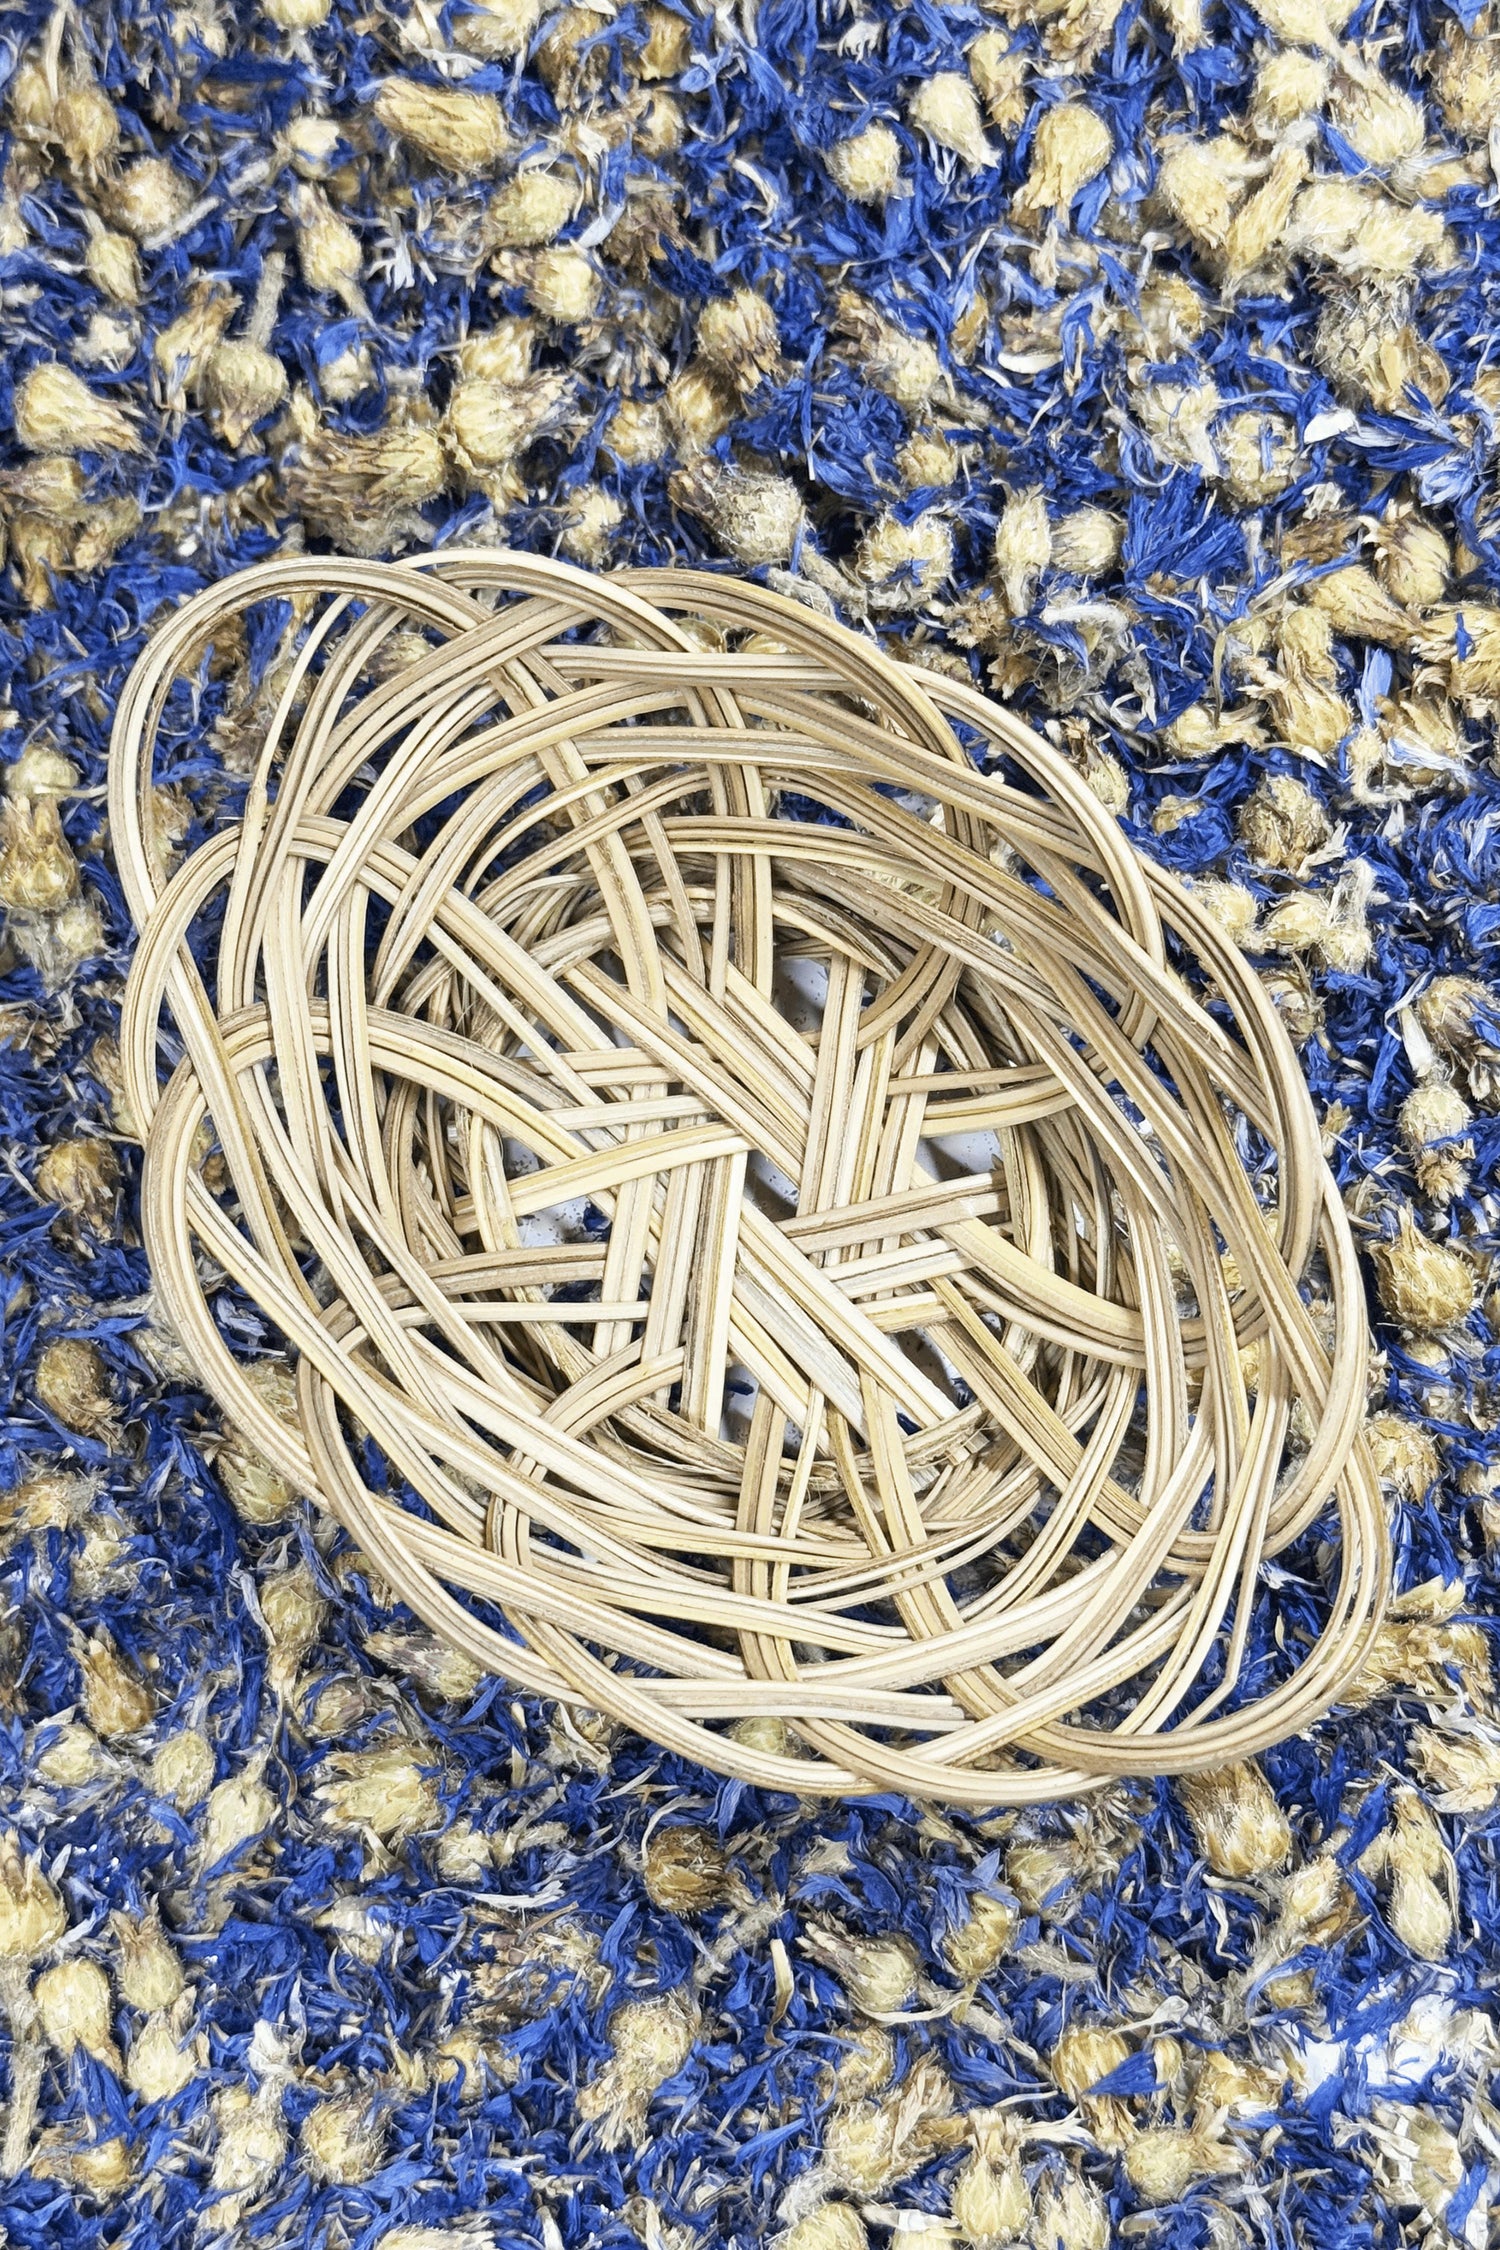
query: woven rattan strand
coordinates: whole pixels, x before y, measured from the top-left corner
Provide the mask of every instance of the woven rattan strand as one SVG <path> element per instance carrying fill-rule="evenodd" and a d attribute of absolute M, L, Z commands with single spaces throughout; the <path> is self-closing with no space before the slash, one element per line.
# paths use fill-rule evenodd
<path fill-rule="evenodd" d="M 1387 1531 L 1361 1428 L 1368 1353 L 1361 1276 L 1293 1049 L 1254 971 L 1178 880 L 1142 859 L 1069 763 L 974 687 L 904 665 L 810 609 L 728 577 L 662 570 L 597 577 L 491 549 L 391 565 L 299 556 L 247 570 L 185 604 L 148 646 L 119 705 L 111 755 L 111 835 L 139 935 L 122 1032 L 127 1099 L 145 1142 L 142 1225 L 159 1300 L 218 1406 L 284 1474 L 333 1513 L 415 1613 L 491 1673 L 611 1713 L 660 1744 L 755 1783 L 803 1792 L 895 1790 L 960 1805 L 1020 1804 L 1249 1756 L 1322 1715 L 1367 1655 L 1387 1591 Z M 159 733 L 187 725 L 184 679 L 256 609 L 257 644 L 294 649 L 239 819 L 170 867 L 152 818 Z M 297 1374 L 297 1426 L 273 1414 L 226 1345 L 216 1308 L 237 1289 L 283 1337 Z M 1263 1565 L 1320 1520 L 1291 1620 L 1267 1621 Z"/>

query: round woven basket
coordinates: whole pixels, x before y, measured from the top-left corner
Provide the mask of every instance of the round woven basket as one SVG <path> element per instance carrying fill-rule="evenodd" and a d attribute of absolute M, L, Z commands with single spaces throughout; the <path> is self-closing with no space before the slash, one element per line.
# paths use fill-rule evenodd
<path fill-rule="evenodd" d="M 148 647 L 119 706 L 111 756 L 111 834 L 140 935 L 122 1031 L 128 1100 L 145 1141 L 143 1232 L 163 1307 L 223 1413 L 290 1479 L 332 1511 L 415 1613 L 492 1673 L 605 1710 L 667 1747 L 762 1785 L 1001 1805 L 1072 1794 L 1111 1777 L 1190 1771 L 1254 1753 L 1323 1713 L 1367 1654 L 1388 1585 L 1385 1520 L 1360 1431 L 1367 1362 L 1361 1274 L 1293 1050 L 1254 971 L 1176 879 L 1142 860 L 1070 765 L 993 702 L 761 588 L 691 571 L 592 577 L 548 561 L 485 550 L 392 565 L 308 557 L 267 562 L 189 601 Z M 180 734 L 206 647 L 245 632 L 286 661 L 241 814 L 170 870 L 152 815 L 159 732 Z M 273 1413 L 224 1341 L 237 1292 L 283 1336 L 297 1372 L 296 1426 Z M 1268 1618 L 1261 1566 L 1324 1517 L 1328 1533 L 1298 1551 L 1295 1599 Z"/>

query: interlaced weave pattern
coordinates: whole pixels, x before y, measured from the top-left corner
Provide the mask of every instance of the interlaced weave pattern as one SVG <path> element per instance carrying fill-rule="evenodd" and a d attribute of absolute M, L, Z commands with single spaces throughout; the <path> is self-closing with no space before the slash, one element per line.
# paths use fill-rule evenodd
<path fill-rule="evenodd" d="M 1360 1274 L 1293 1050 L 1254 971 L 1176 879 L 1143 861 L 1067 761 L 972 687 L 887 659 L 873 643 L 761 588 L 690 571 L 593 578 L 551 562 L 486 550 L 395 566 L 301 557 L 258 566 L 186 604 L 146 650 L 119 709 L 112 748 L 111 833 L 140 936 L 124 1020 L 126 1096 L 146 1142 L 143 1229 L 163 1307 L 223 1412 L 285 1473 L 334 1512 L 414 1612 L 493 1672 L 607 1710 L 666 1746 L 768 1786 L 1012 1805 L 1242 1757 L 1310 1723 L 1364 1659 L 1387 1589 L 1385 1522 L 1360 1430 L 1367 1358 Z M 268 723 L 243 815 L 169 870 L 152 818 L 155 742 L 175 684 L 245 617 L 274 642 L 278 601 L 301 626 L 294 665 Z M 272 1413 L 223 1340 L 230 1282 L 281 1332 L 297 1365 L 298 1425 Z M 1301 1550 L 1296 1598 L 1269 1627 L 1256 1608 L 1261 1567 L 1326 1513 L 1340 1535 Z"/>

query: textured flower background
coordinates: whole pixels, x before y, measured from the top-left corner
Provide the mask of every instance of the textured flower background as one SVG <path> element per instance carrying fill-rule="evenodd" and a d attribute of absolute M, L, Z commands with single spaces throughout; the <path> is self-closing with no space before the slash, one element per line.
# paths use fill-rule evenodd
<path fill-rule="evenodd" d="M 991 7 L 776 0 L 544 10 L 543 0 L 83 5 L 3 11 L 0 579 L 4 1448 L 0 1466 L 0 2008 L 8 2039 L 0 2224 L 11 2245 L 275 2243 L 412 2250 L 862 2242 L 1340 2246 L 1497 2239 L 1500 1737 L 1489 1641 L 1500 1549 L 1499 782 L 1499 34 L 1464 0 L 993 0 Z M 129 938 L 101 809 L 112 702 L 154 619 L 210 577 L 303 541 L 381 555 L 453 540 L 521 544 L 596 565 L 679 558 L 745 570 L 1017 701 L 1252 952 L 1299 1046 L 1370 1266 L 1378 1321 L 1370 1405 L 1404 1590 L 1371 1669 L 1336 1720 L 1250 1769 L 987 1821 L 881 1799 L 822 1807 L 724 1785 L 584 1715 L 519 1703 L 417 1630 L 351 1549 L 212 1416 L 151 1308 L 114 1035 Z M 156 800 L 172 849 L 232 813 L 296 620 L 204 656 Z"/>

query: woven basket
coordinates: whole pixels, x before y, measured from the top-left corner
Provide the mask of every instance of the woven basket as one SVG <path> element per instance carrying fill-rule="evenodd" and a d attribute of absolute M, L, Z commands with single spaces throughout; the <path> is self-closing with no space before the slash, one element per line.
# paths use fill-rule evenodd
<path fill-rule="evenodd" d="M 1387 1532 L 1361 1429 L 1367 1356 L 1361 1277 L 1293 1050 L 1255 973 L 1176 879 L 1140 859 L 1076 772 L 999 706 L 769 592 L 719 576 L 663 570 L 594 578 L 548 561 L 485 550 L 394 566 L 311 557 L 267 562 L 189 601 L 148 647 L 120 703 L 111 756 L 111 833 L 140 936 L 122 1031 L 128 1100 L 145 1139 L 143 1232 L 163 1306 L 220 1408 L 285 1475 L 331 1510 L 415 1613 L 485 1667 L 537 1692 L 584 1702 L 717 1769 L 797 1792 L 894 1790 L 964 1805 L 1020 1804 L 1250 1755 L 1323 1713 L 1367 1654 L 1387 1590 Z M 187 726 L 184 678 L 255 609 L 256 645 L 293 650 L 240 820 L 169 869 L 152 821 L 158 731 Z M 282 1334 L 297 1370 L 298 1425 L 277 1418 L 226 1346 L 216 1312 L 231 1284 Z M 1339 1528 L 1304 1561 L 1289 1624 L 1257 1608 L 1257 1574 L 1323 1514 Z"/>

